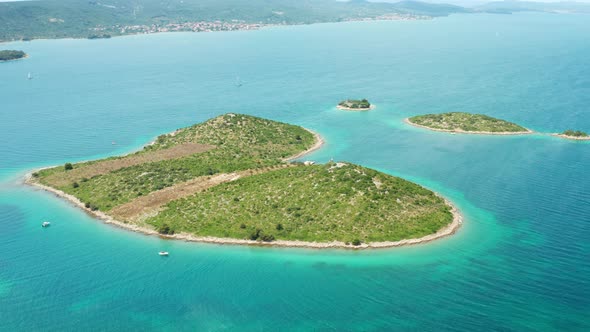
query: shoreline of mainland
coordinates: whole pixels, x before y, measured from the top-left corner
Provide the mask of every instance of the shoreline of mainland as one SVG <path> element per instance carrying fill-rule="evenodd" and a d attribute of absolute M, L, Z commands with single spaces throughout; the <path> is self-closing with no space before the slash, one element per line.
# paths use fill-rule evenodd
<path fill-rule="evenodd" d="M 404 122 L 412 126 L 433 131 L 452 133 L 461 134 L 485 135 L 497 135 L 501 136 L 518 135 L 525 135 L 534 134 L 535 132 L 527 128 L 524 128 L 528 131 L 510 132 L 497 132 L 475 131 L 454 130 L 442 129 L 434 128 L 414 123 L 409 120 L 410 119 L 405 117 Z"/>
<path fill-rule="evenodd" d="M 195 31 L 189 30 L 161 31 L 145 32 L 147 31 L 139 31 L 120 34 L 114 34 L 107 38 L 97 38 L 100 39 L 109 39 L 121 37 L 176 33 L 203 33 L 226 32 L 249 31 L 257 31 L 268 28 L 296 26 L 303 26 L 315 24 L 331 24 L 357 22 L 369 22 L 392 21 L 410 21 L 433 20 L 437 17 L 429 16 L 415 15 L 406 17 L 402 16 L 392 16 L 382 15 L 376 17 L 354 18 L 341 21 L 330 21 L 310 23 L 293 23 L 289 24 L 279 23 L 248 23 L 259 25 L 255 28 L 241 28 L 230 30 Z M 56 37 L 41 36 L 39 37 L 31 37 L 27 39 L 18 38 L 8 39 L 0 39 L 0 45 L 5 44 L 19 42 L 25 42 L 49 40 L 94 40 L 87 37 L 89 36 L 78 36 Z M 191 22 L 195 24 L 199 22 Z"/>
<path fill-rule="evenodd" d="M 76 197 L 55 188 L 44 185 L 34 180 L 33 173 L 41 169 L 35 169 L 27 173 L 24 178 L 24 184 L 52 193 L 58 197 L 81 209 L 91 216 L 107 224 L 131 231 L 149 236 L 157 236 L 166 239 L 224 245 L 240 245 L 289 248 L 326 249 L 350 249 L 354 250 L 369 249 L 381 249 L 426 243 L 455 234 L 463 223 L 463 217 L 455 205 L 449 200 L 438 193 L 433 191 L 436 195 L 444 200 L 446 205 L 450 207 L 453 220 L 435 233 L 424 236 L 420 238 L 404 239 L 396 241 L 389 241 L 362 243 L 357 246 L 340 241 L 324 242 L 313 242 L 294 240 L 277 240 L 270 242 L 264 242 L 252 240 L 214 237 L 210 236 L 199 236 L 188 233 L 179 233 L 171 235 L 160 234 L 157 230 L 120 221 L 101 211 L 93 211 L 89 208 Z M 319 149 L 325 142 L 319 134 L 308 129 L 303 128 L 314 135 L 316 142 L 308 149 L 293 156 L 283 159 L 287 161 L 299 158 Z"/>

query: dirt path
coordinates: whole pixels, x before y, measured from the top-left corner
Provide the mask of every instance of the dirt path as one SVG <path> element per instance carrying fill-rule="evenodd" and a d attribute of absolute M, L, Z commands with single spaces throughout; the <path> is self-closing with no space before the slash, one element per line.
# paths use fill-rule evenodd
<path fill-rule="evenodd" d="M 159 212 L 160 208 L 171 201 L 186 197 L 223 183 L 234 181 L 240 178 L 263 173 L 282 168 L 292 166 L 288 164 L 273 168 L 265 168 L 228 173 L 200 177 L 153 192 L 145 196 L 139 197 L 127 203 L 114 208 L 109 213 L 114 219 L 136 223 L 140 223 L 143 220 Z"/>
<path fill-rule="evenodd" d="M 166 149 L 149 152 L 136 155 L 131 155 L 120 158 L 94 162 L 84 166 L 65 172 L 61 172 L 50 175 L 45 178 L 44 182 L 49 184 L 54 187 L 61 187 L 83 179 L 112 172 L 124 168 L 147 163 L 179 158 L 208 151 L 215 148 L 215 146 L 202 144 L 190 143 L 186 143 Z"/>

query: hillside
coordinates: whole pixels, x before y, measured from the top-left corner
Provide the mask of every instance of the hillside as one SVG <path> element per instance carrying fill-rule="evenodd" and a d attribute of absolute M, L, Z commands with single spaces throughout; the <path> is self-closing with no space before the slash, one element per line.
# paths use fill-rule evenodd
<path fill-rule="evenodd" d="M 294 240 L 316 242 L 329 242 L 333 241 L 350 242 L 358 239 L 361 243 L 380 241 L 395 241 L 412 238 L 418 238 L 434 233 L 451 222 L 453 218 L 444 200 L 428 190 L 408 181 L 356 165 L 341 163 L 330 163 L 326 165 L 302 166 L 272 171 L 223 184 L 186 198 L 168 203 L 162 212 L 145 222 L 159 229 L 165 227 L 178 232 L 186 232 L 197 235 L 226 238 L 274 240 Z"/>
<path fill-rule="evenodd" d="M 155 143 L 134 154 L 105 160 L 74 164 L 70 171 L 61 166 L 38 172 L 38 179 L 43 184 L 54 187 L 79 198 L 85 203 L 101 211 L 108 211 L 116 206 L 158 190 L 199 177 L 245 170 L 276 166 L 283 164 L 282 159 L 305 150 L 314 144 L 314 138 L 311 133 L 300 127 L 244 115 L 227 114 L 197 125 L 179 130 L 172 135 L 161 135 Z M 112 167 L 112 161 L 117 161 L 119 166 Z M 144 161 L 132 162 L 141 156 Z"/>

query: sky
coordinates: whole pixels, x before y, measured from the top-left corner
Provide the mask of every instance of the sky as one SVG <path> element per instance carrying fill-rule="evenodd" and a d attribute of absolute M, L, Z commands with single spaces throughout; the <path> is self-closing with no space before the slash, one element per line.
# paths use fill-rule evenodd
<path fill-rule="evenodd" d="M 459 5 L 468 6 L 478 5 L 486 3 L 498 1 L 503 1 L 501 0 L 416 0 L 418 1 L 434 3 L 440 3 L 455 4 Z M 528 1 L 531 2 L 579 2 L 590 3 L 590 0 L 532 0 Z M 402 0 L 368 0 L 374 2 L 398 2 Z"/>
<path fill-rule="evenodd" d="M 472 6 L 500 0 L 416 0 L 418 1 L 434 3 L 441 3 L 454 4 L 464 6 Z M 565 1 L 561 0 L 533 0 L 530 2 L 568 2 L 568 0 Z M 398 2 L 403 0 L 368 0 L 374 2 Z M 0 2 L 19 1 L 31 1 L 29 0 L 0 0 Z M 590 3 L 590 0 L 575 0 L 571 2 L 579 2 Z M 108 3 L 108 0 L 104 1 Z M 192 0 L 197 1 L 199 0 Z M 243 0 L 248 1 L 250 0 Z M 292 1 L 298 1 L 294 0 Z"/>

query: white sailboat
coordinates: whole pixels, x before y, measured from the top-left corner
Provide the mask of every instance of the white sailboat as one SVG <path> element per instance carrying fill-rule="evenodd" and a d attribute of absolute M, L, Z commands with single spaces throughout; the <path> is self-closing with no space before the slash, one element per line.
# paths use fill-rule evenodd
<path fill-rule="evenodd" d="M 30 80 L 34 77 L 32 75 L 30 71 L 27 76 L 27 79 Z"/>
<path fill-rule="evenodd" d="M 241 87 L 243 84 L 243 83 L 238 75 L 236 78 L 236 85 L 237 87 Z"/>

